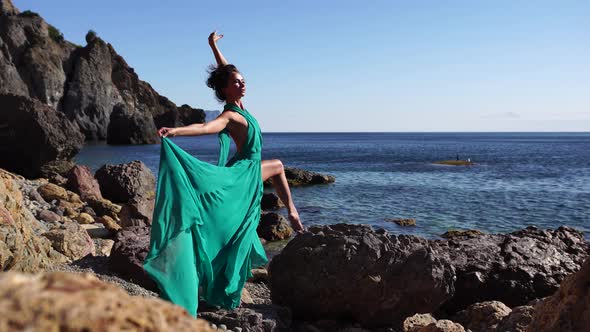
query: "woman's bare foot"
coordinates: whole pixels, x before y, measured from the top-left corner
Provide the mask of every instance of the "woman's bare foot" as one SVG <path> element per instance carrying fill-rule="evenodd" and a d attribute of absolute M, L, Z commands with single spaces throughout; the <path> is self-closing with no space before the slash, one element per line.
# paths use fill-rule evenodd
<path fill-rule="evenodd" d="M 288 217 L 292 227 L 296 232 L 301 233 L 304 231 L 304 227 L 301 222 L 298 212 L 295 210 L 293 210 L 289 212 Z"/>

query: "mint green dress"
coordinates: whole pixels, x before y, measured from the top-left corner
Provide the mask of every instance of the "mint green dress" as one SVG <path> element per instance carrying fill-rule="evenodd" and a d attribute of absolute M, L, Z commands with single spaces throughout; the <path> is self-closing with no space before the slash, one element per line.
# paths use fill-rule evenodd
<path fill-rule="evenodd" d="M 262 136 L 257 120 L 248 112 L 234 105 L 226 105 L 223 109 L 241 114 L 248 122 L 247 139 L 241 151 L 228 160 L 230 138 L 226 129 L 219 134 L 220 150 L 218 165 L 213 165 L 195 158 L 166 138 L 162 138 L 160 162 L 151 234 L 150 249 L 144 263 L 145 272 L 158 284 L 161 297 L 185 308 L 191 315 L 196 316 L 199 297 L 207 303 L 233 309 L 239 305 L 242 289 L 247 278 L 251 277 L 251 268 L 267 264 L 267 258 L 256 231 L 260 217 L 260 203 L 263 191 L 261 172 L 261 158 Z"/>

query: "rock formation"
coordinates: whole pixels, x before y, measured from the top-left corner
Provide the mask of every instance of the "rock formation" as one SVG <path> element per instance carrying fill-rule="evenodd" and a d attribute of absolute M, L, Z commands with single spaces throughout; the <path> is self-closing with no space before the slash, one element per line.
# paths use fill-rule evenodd
<path fill-rule="evenodd" d="M 0 113 L 0 133 L 2 154 L 20 149 L 20 154 L 28 154 L 36 159 L 26 174 L 6 162 L 0 165 L 30 177 L 39 175 L 39 162 L 45 162 L 49 158 L 57 159 L 74 155 L 80 148 L 80 131 L 86 140 L 106 140 L 110 144 L 153 144 L 159 141 L 156 132 L 156 127 L 185 125 L 197 121 L 204 122 L 204 111 L 184 105 L 179 109 L 173 102 L 158 94 L 148 83 L 141 81 L 135 72 L 115 50 L 112 45 L 104 41 L 93 31 L 89 31 L 86 37 L 87 44 L 82 47 L 66 41 L 58 29 L 45 22 L 39 14 L 28 11 L 19 12 L 9 0 L 2 0 L 0 15 L 0 95 L 2 99 Z M 48 132 L 43 130 L 59 126 L 60 130 L 53 130 L 52 142 L 60 146 L 59 156 L 54 156 L 55 145 L 31 144 L 41 137 L 48 137 Z M 50 120 L 47 126 L 40 125 L 38 118 Z M 9 143 L 21 143 L 11 151 Z M 61 137 L 67 137 L 71 142 L 60 142 Z M 26 160 L 15 156 L 15 160 Z"/>

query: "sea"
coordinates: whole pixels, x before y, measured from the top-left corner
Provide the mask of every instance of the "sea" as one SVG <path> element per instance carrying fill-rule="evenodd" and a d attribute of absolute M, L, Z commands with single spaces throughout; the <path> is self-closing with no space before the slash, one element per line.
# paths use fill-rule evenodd
<path fill-rule="evenodd" d="M 307 226 L 340 223 L 367 224 L 375 228 L 383 228 L 394 234 L 411 234 L 433 239 L 452 229 L 475 229 L 488 233 L 505 233 L 531 226 L 554 229 L 560 226 L 570 226 L 585 232 L 586 239 L 590 239 L 590 133 L 263 133 L 263 159 L 280 159 L 284 165 L 335 176 L 336 183 L 292 188 L 292 195 L 303 222 Z M 159 161 L 160 145 L 111 146 L 104 143 L 86 144 L 75 158 L 77 163 L 87 165 L 95 171 L 105 163 L 114 164 L 142 160 L 157 176 Z M 174 137 L 173 141 L 196 158 L 216 164 L 219 149 L 217 135 L 194 137 Z M 455 159 L 469 160 L 476 164 L 470 166 L 439 165 L 434 162 Z M 416 226 L 400 226 L 390 221 L 398 218 L 411 218 L 416 220 Z"/>

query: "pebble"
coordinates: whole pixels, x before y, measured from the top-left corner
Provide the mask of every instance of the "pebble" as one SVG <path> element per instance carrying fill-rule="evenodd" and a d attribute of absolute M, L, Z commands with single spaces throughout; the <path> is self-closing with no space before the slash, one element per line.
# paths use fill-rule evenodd
<path fill-rule="evenodd" d="M 223 331 L 227 331 L 227 326 L 224 324 L 220 324 L 219 327 L 219 329 Z"/>

